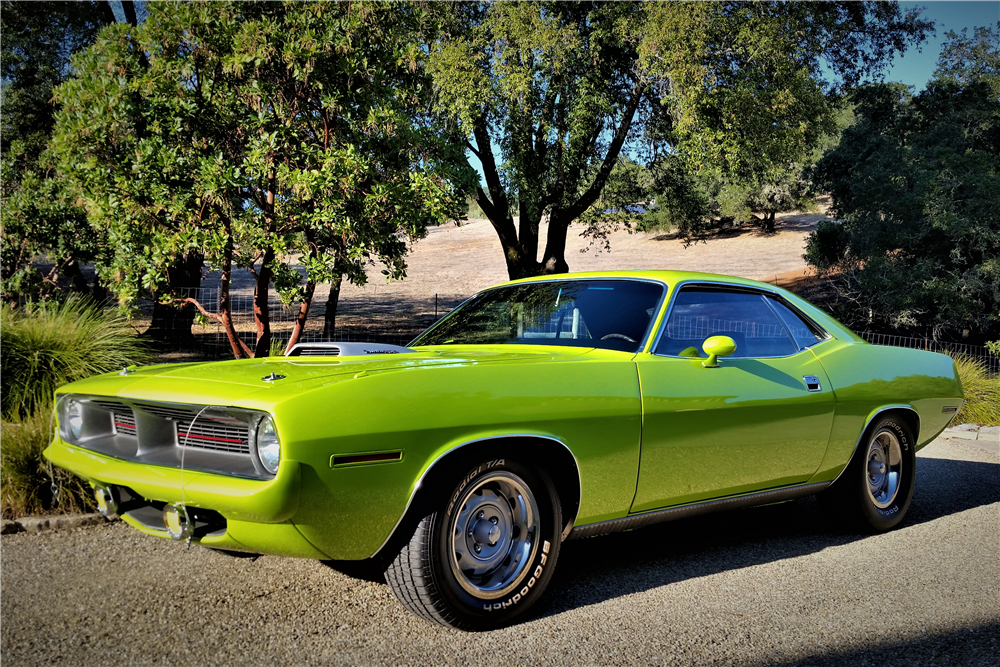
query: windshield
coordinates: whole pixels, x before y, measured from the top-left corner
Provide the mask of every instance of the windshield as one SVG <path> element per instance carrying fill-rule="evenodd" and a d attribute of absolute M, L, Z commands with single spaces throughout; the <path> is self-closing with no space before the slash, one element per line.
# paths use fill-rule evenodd
<path fill-rule="evenodd" d="M 568 280 L 522 284 L 491 289 L 477 295 L 462 305 L 442 321 L 418 337 L 411 345 L 482 344 L 520 344 L 589 347 L 637 352 L 651 324 L 665 288 L 662 284 L 635 280 Z"/>

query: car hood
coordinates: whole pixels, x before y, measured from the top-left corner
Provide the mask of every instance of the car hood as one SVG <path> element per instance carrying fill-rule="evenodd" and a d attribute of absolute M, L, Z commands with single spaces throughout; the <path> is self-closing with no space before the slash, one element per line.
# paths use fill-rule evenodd
<path fill-rule="evenodd" d="M 348 357 L 282 357 L 148 366 L 94 377 L 68 385 L 59 391 L 183 403 L 237 405 L 248 407 L 267 406 L 323 385 L 349 381 L 368 375 L 438 367 L 563 361 L 605 358 L 610 354 L 621 358 L 623 353 L 589 348 L 542 346 L 463 346 L 422 347 L 411 353 L 382 354 Z"/>

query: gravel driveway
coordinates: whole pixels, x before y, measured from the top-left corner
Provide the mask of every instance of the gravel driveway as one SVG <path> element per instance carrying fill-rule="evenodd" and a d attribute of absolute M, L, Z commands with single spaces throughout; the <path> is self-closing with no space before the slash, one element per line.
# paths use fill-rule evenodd
<path fill-rule="evenodd" d="M 433 626 L 403 611 L 385 584 L 353 579 L 318 562 L 272 557 L 239 559 L 142 535 L 120 523 L 63 532 L 3 536 L 0 647 L 5 665 L 237 665 L 424 664 L 487 665 L 541 664 L 738 665 L 995 665 L 1000 645 L 1000 455 L 957 440 L 940 439 L 919 454 L 916 498 L 902 527 L 884 536 L 866 537 L 834 533 L 822 520 L 812 499 L 665 524 L 628 533 L 566 543 L 550 590 L 525 622 L 498 632 L 469 634 Z"/>

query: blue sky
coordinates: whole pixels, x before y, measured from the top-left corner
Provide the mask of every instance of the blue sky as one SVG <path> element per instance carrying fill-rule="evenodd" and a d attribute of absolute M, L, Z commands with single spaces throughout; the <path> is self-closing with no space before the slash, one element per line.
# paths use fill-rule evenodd
<path fill-rule="evenodd" d="M 932 75 L 942 46 L 945 40 L 945 34 L 950 30 L 960 33 L 962 28 L 967 28 L 967 35 L 971 37 L 974 33 L 974 28 L 978 26 L 995 26 L 1000 19 L 1000 0 L 986 1 L 920 2 L 900 2 L 901 8 L 923 7 L 922 17 L 935 21 L 937 34 L 928 37 L 919 50 L 911 48 L 901 57 L 897 56 L 884 78 L 888 81 L 898 81 L 914 87 L 916 92 L 922 90 Z"/>

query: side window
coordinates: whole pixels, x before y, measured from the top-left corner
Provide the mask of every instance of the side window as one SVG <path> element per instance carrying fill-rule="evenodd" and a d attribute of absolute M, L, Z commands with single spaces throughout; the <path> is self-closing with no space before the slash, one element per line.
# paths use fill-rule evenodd
<path fill-rule="evenodd" d="M 737 346 L 732 358 L 790 356 L 800 349 L 790 336 L 786 327 L 777 317 L 763 294 L 694 286 L 683 288 L 676 298 L 664 331 L 656 350 L 657 354 L 671 356 L 693 356 L 693 350 L 703 357 L 702 344 L 706 338 L 717 335 L 725 335 L 733 339 Z"/>
<path fill-rule="evenodd" d="M 788 328 L 796 343 L 801 348 L 809 347 L 824 339 L 815 325 L 811 326 L 797 314 L 788 307 L 779 298 L 769 297 L 770 303 Z"/>

